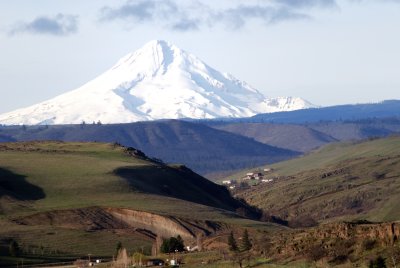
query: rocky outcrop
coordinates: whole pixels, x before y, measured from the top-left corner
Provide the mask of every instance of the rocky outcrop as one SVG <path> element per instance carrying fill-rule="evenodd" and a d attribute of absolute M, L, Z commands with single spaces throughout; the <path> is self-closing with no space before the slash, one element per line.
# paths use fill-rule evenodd
<path fill-rule="evenodd" d="M 330 258 L 334 259 L 335 257 L 342 256 L 348 257 L 353 254 L 358 257 L 360 252 L 365 251 L 366 243 L 371 242 L 376 248 L 384 250 L 397 241 L 400 235 L 400 222 L 377 223 L 359 222 L 343 222 L 339 223 L 324 224 L 318 227 L 282 233 L 272 238 L 271 245 L 275 245 L 269 249 L 271 256 L 284 259 L 289 258 L 303 258 L 315 254 L 315 251 L 320 251 L 321 257 Z"/>
<path fill-rule="evenodd" d="M 49 225 L 72 229 L 83 229 L 88 231 L 107 230 L 119 230 L 119 232 L 124 232 L 129 233 L 133 231 L 143 234 L 147 238 L 154 240 L 158 237 L 165 238 L 179 235 L 187 242 L 195 242 L 197 236 L 207 236 L 227 227 L 223 224 L 216 222 L 183 219 L 171 216 L 165 216 L 147 212 L 121 208 L 106 208 L 92 207 L 90 208 L 64 210 L 60 210 L 38 213 L 25 217 L 14 219 L 14 222 L 25 225 Z"/>
<path fill-rule="evenodd" d="M 341 223 L 327 224 L 313 230 L 307 233 L 307 236 L 323 239 L 331 237 L 345 239 L 357 238 L 362 239 L 376 239 L 385 243 L 389 243 L 395 241 L 399 237 L 400 231 L 400 222 L 394 222 L 390 223 Z"/>
<path fill-rule="evenodd" d="M 149 231 L 160 237 L 169 237 L 179 235 L 186 241 L 194 241 L 198 235 L 208 235 L 215 232 L 224 227 L 222 224 L 206 221 L 197 221 L 181 219 L 170 216 L 163 216 L 147 212 L 118 208 L 109 208 L 105 210 L 122 223 L 140 229 L 144 229 Z"/>

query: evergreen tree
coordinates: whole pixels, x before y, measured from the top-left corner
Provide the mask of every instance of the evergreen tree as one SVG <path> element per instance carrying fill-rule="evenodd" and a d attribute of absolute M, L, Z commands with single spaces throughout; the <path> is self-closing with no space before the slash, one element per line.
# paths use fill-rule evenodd
<path fill-rule="evenodd" d="M 20 249 L 18 243 L 14 240 L 12 240 L 9 245 L 9 252 L 10 256 L 14 257 L 18 257 L 20 253 Z"/>
<path fill-rule="evenodd" d="M 375 262 L 376 264 L 376 268 L 384 268 L 388 267 L 386 265 L 386 261 L 383 257 L 379 256 L 376 260 Z"/>
<path fill-rule="evenodd" d="M 386 261 L 383 257 L 379 256 L 374 260 L 371 260 L 369 264 L 369 268 L 384 268 L 388 267 L 386 265 Z"/>
<path fill-rule="evenodd" d="M 122 244 L 121 241 L 118 241 L 116 245 L 116 249 L 115 256 L 118 256 L 119 252 L 122 248 Z"/>
<path fill-rule="evenodd" d="M 184 251 L 185 250 L 184 241 L 180 235 L 179 235 L 176 237 L 177 241 L 176 248 L 174 249 L 176 249 L 180 252 Z"/>
<path fill-rule="evenodd" d="M 251 241 L 250 241 L 247 229 L 245 229 L 243 234 L 241 248 L 243 251 L 247 251 L 251 249 L 252 247 Z"/>
<path fill-rule="evenodd" d="M 177 237 L 171 237 L 168 239 L 164 239 L 161 245 L 160 250 L 163 253 L 172 253 L 176 251 L 181 252 L 185 250 L 184 246 L 184 242 L 182 238 L 178 235 Z"/>
<path fill-rule="evenodd" d="M 233 232 L 232 230 L 228 239 L 229 250 L 232 251 L 238 251 L 238 247 L 235 239 L 233 233 Z"/>
<path fill-rule="evenodd" d="M 160 248 L 160 252 L 163 253 L 168 253 L 170 252 L 169 239 L 163 239 L 163 241 Z"/>

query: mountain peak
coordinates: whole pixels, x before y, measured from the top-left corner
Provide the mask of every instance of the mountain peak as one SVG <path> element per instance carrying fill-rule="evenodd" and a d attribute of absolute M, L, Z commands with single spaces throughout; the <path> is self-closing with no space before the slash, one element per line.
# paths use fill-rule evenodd
<path fill-rule="evenodd" d="M 195 56 L 164 40 L 152 40 L 139 49 L 123 57 L 110 69 L 93 80 L 78 88 L 52 99 L 27 108 L 0 115 L 0 124 L 78 124 L 82 122 L 123 123 L 139 121 L 162 119 L 194 118 L 196 119 L 226 117 L 246 117 L 261 113 L 292 110 L 311 107 L 300 99 L 282 98 L 278 100 L 267 98 L 257 90 L 246 83 L 237 79 L 230 75 L 218 71 L 209 66 Z"/>
<path fill-rule="evenodd" d="M 154 40 L 147 43 L 141 48 L 131 53 L 120 59 L 117 63 L 112 69 L 127 68 L 135 68 L 140 67 L 142 75 L 154 75 L 160 68 L 165 69 L 174 61 L 175 55 L 180 54 L 180 49 L 168 42 L 163 40 Z"/>
<path fill-rule="evenodd" d="M 168 41 L 164 40 L 159 40 L 155 39 L 157 40 L 152 40 L 146 43 L 142 48 L 153 47 L 159 47 L 157 46 L 165 47 L 169 47 L 176 46 L 172 44 Z"/>
<path fill-rule="evenodd" d="M 143 47 L 132 53 L 135 54 L 140 54 L 149 53 L 167 56 L 172 56 L 175 51 L 182 51 L 175 45 L 174 45 L 167 41 L 163 40 L 152 40 L 144 45 Z"/>

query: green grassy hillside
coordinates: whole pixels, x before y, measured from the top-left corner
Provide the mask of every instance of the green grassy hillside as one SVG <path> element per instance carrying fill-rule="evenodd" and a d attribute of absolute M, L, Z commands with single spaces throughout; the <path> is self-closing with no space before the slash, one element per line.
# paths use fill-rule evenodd
<path fill-rule="evenodd" d="M 271 168 L 274 170 L 268 175 L 279 176 L 289 176 L 304 171 L 314 169 L 323 168 L 328 165 L 355 158 L 377 156 L 382 156 L 386 155 L 391 156 L 397 155 L 399 151 L 400 141 L 400 137 L 390 137 L 392 138 L 372 139 L 367 141 L 353 142 L 342 142 L 329 144 L 310 153 L 300 157 L 286 161 L 284 161 L 270 165 L 259 167 L 255 169 L 247 169 L 228 177 L 231 178 L 238 178 L 243 176 L 248 172 L 254 170 L 258 170 L 266 168 Z M 219 180 L 225 179 L 224 177 Z"/>
<path fill-rule="evenodd" d="M 171 227 L 171 233 L 177 230 L 181 232 L 200 231 L 206 233 L 222 225 L 254 226 L 267 229 L 276 227 L 238 217 L 235 210 L 244 206 L 239 202 L 231 197 L 226 188 L 213 183 L 180 165 L 169 166 L 149 160 L 144 154 L 139 151 L 114 144 L 96 143 L 41 142 L 0 143 L 0 256 L 6 254 L 9 242 L 15 239 L 23 250 L 26 262 L 49 261 L 48 257 L 62 260 L 88 254 L 111 257 L 115 250 L 116 243 L 120 241 L 132 251 L 145 248 L 146 252 L 150 251 L 154 234 L 148 231 L 143 224 L 133 227 L 122 221 L 123 216 L 117 209 L 122 208 L 153 213 L 165 217 L 148 223 L 151 230 L 156 230 L 158 225 L 163 226 L 165 220 Z M 151 219 L 159 216 L 146 216 Z"/>
<path fill-rule="evenodd" d="M 216 172 L 239 170 L 246 168 L 289 159 L 298 155 L 300 153 L 275 147 L 258 142 L 252 139 L 224 131 L 220 131 L 202 124 L 188 122 L 177 120 L 164 120 L 160 121 L 139 122 L 127 124 L 83 125 L 26 126 L 0 126 L 0 141 L 12 141 L 53 140 L 72 141 L 86 141 L 117 142 L 125 146 L 133 147 L 144 151 L 148 156 L 158 158 L 169 163 L 182 163 L 189 167 L 196 172 L 204 175 Z"/>
<path fill-rule="evenodd" d="M 112 206 L 125 207 L 162 213 L 184 214 L 187 203 L 173 198 L 173 197 L 201 204 L 233 211 L 238 207 L 238 203 L 230 197 L 225 188 L 216 185 L 181 166 L 168 166 L 152 162 L 141 157 L 129 156 L 124 147 L 98 143 L 77 143 L 41 142 L 39 143 L 12 143 L 0 145 L 0 196 L 11 196 L 11 200 L 2 198 L 2 202 L 12 202 L 24 204 L 24 209 L 18 208 L 14 210 L 8 206 L 2 206 L 1 213 L 5 214 L 37 211 L 95 206 Z M 175 210 L 178 205 L 181 210 Z"/>
<path fill-rule="evenodd" d="M 238 191 L 237 195 L 254 205 L 258 206 L 268 213 L 298 224 L 302 222 L 344 220 L 366 219 L 372 221 L 391 221 L 400 219 L 400 160 L 400 137 L 383 138 L 360 143 L 343 143 L 331 144 L 303 157 L 296 159 L 279 163 L 269 166 L 273 171 L 267 174 L 266 178 L 273 179 L 273 182 L 263 183 L 245 190 Z M 245 172 L 229 177 L 232 178 L 241 178 Z"/>

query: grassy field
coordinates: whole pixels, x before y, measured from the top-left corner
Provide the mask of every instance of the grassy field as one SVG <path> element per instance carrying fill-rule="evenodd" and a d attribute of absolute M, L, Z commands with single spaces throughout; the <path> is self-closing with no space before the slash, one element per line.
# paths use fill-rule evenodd
<path fill-rule="evenodd" d="M 372 221 L 391 221 L 400 219 L 400 191 L 400 137 L 395 137 L 383 139 L 378 139 L 360 143 L 342 143 L 329 145 L 305 156 L 300 158 L 272 165 L 273 171 L 265 176 L 274 180 L 272 183 L 265 183 L 237 193 L 240 197 L 272 214 L 290 221 L 300 219 L 304 221 L 304 217 L 309 217 L 317 221 L 348 220 L 366 219 Z M 239 179 L 243 174 L 236 174 Z"/>
<path fill-rule="evenodd" d="M 0 166 L 5 176 L 16 178 L 11 186 L 4 186 L 0 195 L 3 197 L 7 195 L 14 195 L 12 200 L 3 198 L 1 214 L 15 216 L 33 212 L 60 209 L 67 209 L 94 206 L 126 207 L 164 214 L 182 216 L 191 216 L 194 208 L 198 209 L 198 217 L 205 218 L 225 217 L 221 210 L 183 201 L 174 197 L 179 193 L 172 190 L 186 179 L 186 198 L 195 193 L 207 204 L 229 209 L 231 200 L 224 200 L 228 195 L 219 200 L 210 198 L 207 191 L 199 188 L 191 180 L 200 180 L 197 176 L 180 172 L 176 169 L 162 166 L 137 157 L 130 157 L 124 152 L 122 147 L 114 147 L 110 144 L 92 143 L 85 144 L 73 143 L 40 142 L 42 143 L 8 144 L 11 149 L 0 150 Z M 114 172 L 121 168 L 130 168 L 132 175 L 132 180 L 139 183 L 135 184 Z M 161 183 L 165 182 L 164 186 L 171 188 L 171 192 L 162 194 L 158 189 L 159 185 L 154 185 L 154 179 Z M 26 187 L 30 187 L 35 190 L 37 194 L 23 192 Z M 5 177 L 3 184 L 7 182 Z"/>
<path fill-rule="evenodd" d="M 168 166 L 152 161 L 131 150 L 112 144 L 94 143 L 29 142 L 25 143 L 0 143 L 0 256 L 7 251 L 11 240 L 17 241 L 22 250 L 25 263 L 35 263 L 68 260 L 89 255 L 109 258 L 114 254 L 117 243 L 121 242 L 130 251 L 150 251 L 153 242 L 142 234 L 116 228 L 86 229 L 81 227 L 92 223 L 71 223 L 71 228 L 60 225 L 49 214 L 55 211 L 66 211 L 84 208 L 125 208 L 196 221 L 218 222 L 230 226 L 238 238 L 243 228 L 248 228 L 256 247 L 253 252 L 263 252 L 263 245 L 275 237 L 277 242 L 284 235 L 290 242 L 290 232 L 284 227 L 242 218 L 234 212 L 238 205 L 237 201 L 232 199 L 224 187 L 217 186 L 180 165 Z M 374 221 L 400 220 L 400 180 L 400 138 L 393 137 L 360 143 L 332 144 L 304 157 L 270 166 L 274 169 L 268 176 L 275 182 L 258 185 L 237 193 L 240 197 L 274 215 L 287 220 L 291 223 L 309 223 L 310 219 L 321 222 L 362 219 Z M 182 255 L 186 267 L 239 267 L 229 256 L 224 256 L 218 249 L 211 252 L 204 252 Z M 290 262 L 279 265 L 257 253 L 259 257 L 252 257 L 247 267 L 311 267 L 302 262 Z M 208 240 L 209 245 L 219 245 L 228 239 L 229 230 L 224 230 Z M 0 257 L 0 266 L 15 264 L 22 258 Z M 19 220 L 35 214 L 44 215 L 43 222 L 33 221 L 27 223 Z"/>
<path fill-rule="evenodd" d="M 241 205 L 231 197 L 226 189 L 207 180 L 180 165 L 169 166 L 151 161 L 141 154 L 117 145 L 100 143 L 29 142 L 0 144 L 0 255 L 6 251 L 11 240 L 17 241 L 26 258 L 26 263 L 46 261 L 48 257 L 58 260 L 74 257 L 85 256 L 90 253 L 96 256 L 111 256 L 114 252 L 118 240 L 131 251 L 144 247 L 149 253 L 153 241 L 135 232 L 129 233 L 115 229 L 91 231 L 74 226 L 69 228 L 52 225 L 52 219 L 45 216 L 44 221 L 33 224 L 18 224 L 18 220 L 40 213 L 46 215 L 51 212 L 95 207 L 114 208 L 125 208 L 196 221 L 205 221 L 220 222 L 234 226 L 255 228 L 262 230 L 271 230 L 280 229 L 275 225 L 249 220 L 238 216 L 234 211 Z"/>
<path fill-rule="evenodd" d="M 217 181 L 220 181 L 231 178 L 242 178 L 248 172 L 256 170 L 262 170 L 265 168 L 272 168 L 274 171 L 268 174 L 273 177 L 280 176 L 289 176 L 304 171 L 308 171 L 314 169 L 318 169 L 350 159 L 365 157 L 384 156 L 392 156 L 399 155 L 400 141 L 400 137 L 392 137 L 390 138 L 384 138 L 361 142 L 346 142 L 334 143 L 327 145 L 301 157 L 286 161 L 281 162 L 274 164 L 253 169 L 247 169 L 225 178 L 221 178 Z"/>

